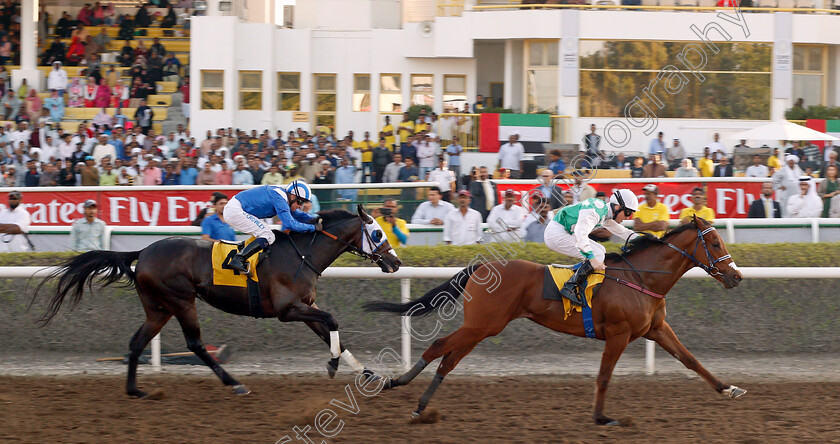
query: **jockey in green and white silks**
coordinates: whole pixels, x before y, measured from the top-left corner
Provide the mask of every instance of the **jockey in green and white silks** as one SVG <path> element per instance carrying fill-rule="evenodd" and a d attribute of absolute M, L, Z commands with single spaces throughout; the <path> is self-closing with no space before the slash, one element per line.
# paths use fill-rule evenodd
<path fill-rule="evenodd" d="M 594 229 L 602 227 L 623 239 L 631 239 L 638 236 L 635 232 L 621 225 L 622 221 L 631 218 L 639 206 L 637 196 L 628 189 L 615 190 L 608 203 L 594 197 L 562 208 L 546 228 L 544 238 L 546 244 L 551 250 L 568 256 L 580 258 L 584 261 L 561 290 L 561 294 L 577 305 L 583 305 L 582 291 L 578 294 L 577 290 L 581 284 L 585 284 L 587 276 L 594 271 L 604 271 L 605 248 L 600 244 L 590 239 L 589 235 Z"/>

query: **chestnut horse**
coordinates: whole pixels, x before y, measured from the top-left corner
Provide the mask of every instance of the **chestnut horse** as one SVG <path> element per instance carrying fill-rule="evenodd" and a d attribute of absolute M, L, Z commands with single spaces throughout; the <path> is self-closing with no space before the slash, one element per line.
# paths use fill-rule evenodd
<path fill-rule="evenodd" d="M 697 265 L 728 288 L 736 287 L 743 278 L 719 235 L 709 223 L 702 219 L 694 220 L 673 230 L 660 239 L 653 236 L 640 237 L 630 243 L 623 254 L 610 254 L 606 256 L 607 277 L 592 300 L 592 314 L 596 338 L 606 342 L 598 376 L 594 415 L 595 423 L 614 425 L 619 423 L 604 414 L 605 393 L 615 365 L 628 344 L 638 338 L 643 337 L 654 341 L 709 383 L 716 391 L 730 398 L 736 398 L 744 394 L 745 390 L 721 382 L 702 366 L 680 342 L 666 321 L 665 295 L 685 272 Z M 364 307 L 369 311 L 381 311 L 413 316 L 427 314 L 437 309 L 451 311 L 459 295 L 464 294 L 464 324 L 448 336 L 436 340 L 423 354 L 413 368 L 398 378 L 390 380 L 384 387 L 391 388 L 407 384 L 435 359 L 443 357 L 432 383 L 421 398 L 415 416 L 423 412 L 432 396 L 447 374 L 483 339 L 497 335 L 514 319 L 527 318 L 553 330 L 581 337 L 586 336 L 581 313 L 573 311 L 565 321 L 563 302 L 542 298 L 545 266 L 522 260 L 515 260 L 505 263 L 496 261 L 470 266 L 448 281 L 416 300 L 403 304 L 381 302 L 369 303 Z M 647 273 L 648 270 L 671 272 L 667 274 Z M 611 265 L 623 268 L 610 269 Z"/>
<path fill-rule="evenodd" d="M 246 288 L 214 285 L 211 258 L 213 242 L 184 238 L 166 238 L 135 252 L 90 251 L 72 258 L 39 285 L 31 302 L 30 308 L 47 281 L 58 279 L 58 283 L 41 320 L 45 326 L 57 313 L 65 299 L 69 296 L 74 307 L 80 302 L 85 288 L 97 278 L 104 287 L 126 277 L 130 286 L 135 286 L 146 315 L 145 321 L 131 339 L 126 391 L 129 396 L 146 397 L 146 393 L 138 389 L 136 382 L 138 359 L 147 344 L 174 315 L 180 324 L 188 346 L 235 394 L 244 395 L 250 393 L 247 387 L 229 375 L 208 353 L 202 341 L 196 310 L 196 298 L 226 312 L 244 316 L 252 315 Z M 332 378 L 337 370 L 340 356 L 355 370 L 372 377 L 374 373 L 364 368 L 340 342 L 337 322 L 334 316 L 317 308 L 315 304 L 317 280 L 325 269 L 346 251 L 357 254 L 379 265 L 383 272 L 392 273 L 398 270 L 401 263 L 385 237 L 378 223 L 358 204 L 357 215 L 341 209 L 318 213 L 323 223 L 323 232 L 284 234 L 275 230 L 277 238 L 257 267 L 262 317 L 274 317 L 283 322 L 304 322 L 331 348 L 328 372 Z M 132 270 L 131 264 L 137 260 L 136 270 Z"/>

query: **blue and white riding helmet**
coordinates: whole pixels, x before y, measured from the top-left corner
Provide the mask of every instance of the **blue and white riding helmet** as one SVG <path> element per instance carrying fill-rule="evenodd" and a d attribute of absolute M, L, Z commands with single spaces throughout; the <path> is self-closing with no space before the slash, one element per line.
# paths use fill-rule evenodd
<path fill-rule="evenodd" d="M 295 180 L 287 185 L 286 192 L 289 194 L 305 200 L 310 202 L 312 193 L 310 188 L 306 182 L 302 180 Z"/>

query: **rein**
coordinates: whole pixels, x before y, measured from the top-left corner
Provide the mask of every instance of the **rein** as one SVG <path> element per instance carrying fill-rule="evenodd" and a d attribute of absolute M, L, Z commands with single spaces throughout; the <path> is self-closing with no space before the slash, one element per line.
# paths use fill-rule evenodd
<path fill-rule="evenodd" d="M 318 233 L 322 233 L 329 238 L 340 243 L 344 244 L 346 250 L 352 254 L 356 255 L 378 264 L 382 256 L 374 252 L 385 242 L 384 238 L 378 245 L 370 238 L 370 234 L 364 229 L 364 221 L 360 219 L 360 226 L 363 237 L 370 243 L 371 247 L 372 253 L 368 253 L 356 246 L 348 242 L 325 230 L 314 231 L 307 248 L 306 253 L 302 253 L 288 232 L 287 235 L 301 262 L 300 263 L 294 277 L 296 280 L 304 264 L 312 270 L 320 278 L 323 272 L 318 270 L 308 257 L 307 257 L 313 245 Z"/>
<path fill-rule="evenodd" d="M 667 246 L 677 251 L 689 259 L 697 266 L 703 269 L 708 275 L 713 277 L 722 275 L 721 271 L 714 265 L 731 257 L 730 253 L 713 260 L 705 239 L 705 235 L 716 230 L 713 226 L 701 231 L 697 226 L 697 235 L 698 239 L 695 242 L 694 254 L 690 254 L 686 251 L 666 241 L 661 241 Z M 665 295 L 658 294 L 639 285 L 622 279 L 607 275 L 606 273 L 598 273 L 621 284 L 647 295 L 660 299 L 664 299 Z M 702 264 L 696 257 L 697 250 L 701 242 L 706 253 L 709 265 Z M 620 255 L 621 259 L 625 262 L 641 281 L 643 281 L 638 271 L 647 272 L 650 270 L 636 270 L 624 256 Z"/>

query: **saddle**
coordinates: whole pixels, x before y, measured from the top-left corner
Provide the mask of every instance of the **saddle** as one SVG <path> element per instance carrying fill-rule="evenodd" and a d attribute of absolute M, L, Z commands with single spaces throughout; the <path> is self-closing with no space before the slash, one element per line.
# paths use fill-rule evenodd
<path fill-rule="evenodd" d="M 573 275 L 574 271 L 571 266 L 559 265 L 552 264 L 545 267 L 543 283 L 542 297 L 545 299 L 563 301 L 564 306 L 565 320 L 571 313 L 572 309 L 578 312 L 583 312 L 583 307 L 572 305 L 568 299 L 564 298 L 560 295 L 560 290 L 568 279 Z M 591 301 L 604 279 L 604 275 L 599 273 L 593 273 L 588 277 L 586 287 L 584 292 L 587 308 L 591 307 Z"/>
<path fill-rule="evenodd" d="M 257 273 L 257 265 L 267 256 L 270 247 L 261 253 L 253 256 L 248 259 L 250 273 L 246 275 L 232 268 L 229 264 L 232 257 L 244 248 L 249 242 L 254 241 L 254 236 L 243 242 L 219 241 L 213 243 L 211 258 L 213 273 L 213 285 L 247 288 L 248 292 L 250 315 L 256 318 L 265 318 L 262 308 L 261 298 Z"/>

